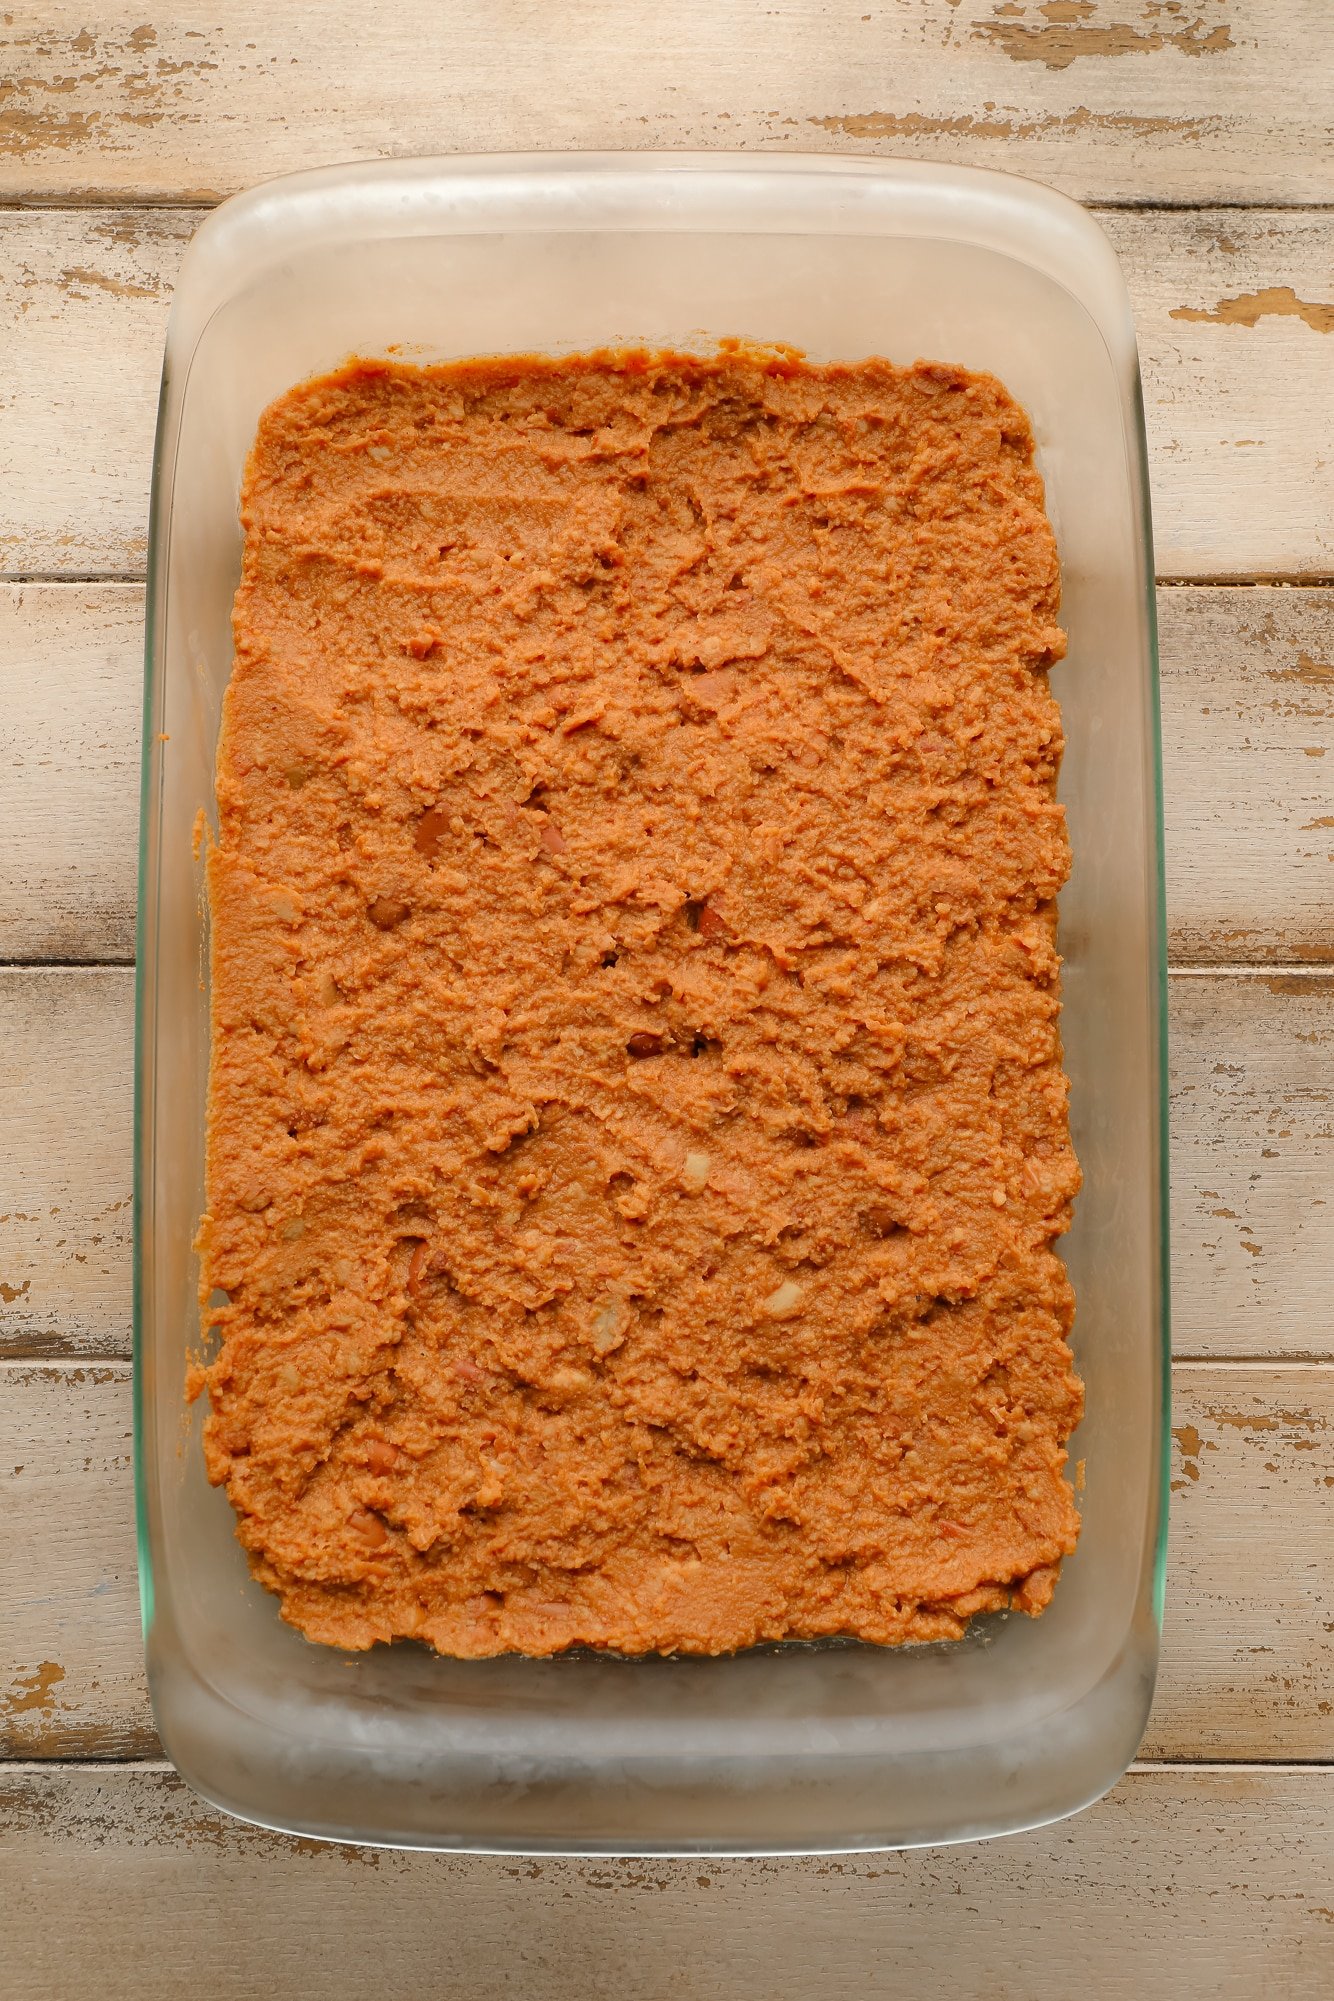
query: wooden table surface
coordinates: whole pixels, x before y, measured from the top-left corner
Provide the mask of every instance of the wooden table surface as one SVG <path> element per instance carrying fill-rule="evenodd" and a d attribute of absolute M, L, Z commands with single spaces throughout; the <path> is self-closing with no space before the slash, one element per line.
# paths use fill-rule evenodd
<path fill-rule="evenodd" d="M 408 0 L 389 10 L 337 0 L 177 0 L 169 12 L 19 2 L 0 16 L 0 1190 L 0 1850 L 0 1990 L 8 2001 L 325 1996 L 612 1997 L 628 2001 L 951 1995 L 999 2001 L 1330 1997 L 1334 1976 L 1334 884 L 1334 9 L 1327 0 Z M 1162 629 L 1171 958 L 1175 1450 L 1169 1599 L 1161 1687 L 1139 1762 L 1109 1798 L 1070 1823 L 990 1845 L 830 1861 L 544 1864 L 333 1849 L 252 1832 L 204 1807 L 160 1759 L 140 1665 L 130 1463 L 130 1136 L 135 843 L 146 499 L 162 337 L 177 260 L 206 206 L 257 178 L 351 157 L 569 145 L 883 152 L 1014 169 L 1094 205 L 1123 262 L 1138 316 L 1151 442 Z"/>

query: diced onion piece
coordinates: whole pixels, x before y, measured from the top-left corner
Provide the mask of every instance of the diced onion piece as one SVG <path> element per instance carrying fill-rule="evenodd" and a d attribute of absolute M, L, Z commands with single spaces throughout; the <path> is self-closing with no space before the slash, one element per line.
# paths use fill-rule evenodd
<path fill-rule="evenodd" d="M 800 1310 L 803 1302 L 803 1290 L 793 1280 L 789 1279 L 782 1282 L 763 1302 L 763 1310 L 770 1319 L 789 1319 Z"/>
<path fill-rule="evenodd" d="M 607 1355 L 624 1342 L 624 1310 L 620 1303 L 614 1300 L 599 1311 L 593 1322 L 591 1337 L 594 1350 L 598 1355 Z"/>

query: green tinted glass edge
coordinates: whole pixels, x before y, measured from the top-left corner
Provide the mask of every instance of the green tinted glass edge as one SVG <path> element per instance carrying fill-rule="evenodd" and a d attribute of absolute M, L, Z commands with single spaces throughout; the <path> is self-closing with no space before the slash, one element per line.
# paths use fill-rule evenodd
<path fill-rule="evenodd" d="M 1157 1122 L 1158 1293 L 1160 1304 L 1160 1424 L 1157 1517 L 1153 1556 L 1153 1613 L 1160 1633 L 1164 1619 L 1169 1523 L 1172 1381 L 1170 1240 L 1169 1023 L 1168 942 L 1166 904 L 1165 829 L 1159 645 L 1151 497 L 1148 476 L 1147 435 L 1141 373 L 1136 359 L 1133 374 L 1133 419 L 1140 474 L 1141 520 L 1145 567 L 1145 606 L 1148 647 L 1148 755 L 1151 763 L 1154 873 L 1150 885 L 1156 967 L 1150 1003 L 1156 1010 L 1158 1117 Z"/>
<path fill-rule="evenodd" d="M 144 1320 L 148 1289 L 145 1267 L 148 1250 L 146 1226 L 152 1199 L 152 1092 L 155 1055 L 154 990 L 157 917 L 157 817 L 161 809 L 158 744 L 159 706 L 157 643 L 160 620 L 158 598 L 164 575 L 161 539 L 166 527 L 163 468 L 168 406 L 168 358 L 164 354 L 153 454 L 146 575 L 139 840 L 138 845 L 133 1082 L 132 1287 L 133 1449 L 138 1576 L 142 1632 L 147 1645 L 153 1621 L 155 1599 L 149 1522 L 147 1376 L 148 1356 Z"/>

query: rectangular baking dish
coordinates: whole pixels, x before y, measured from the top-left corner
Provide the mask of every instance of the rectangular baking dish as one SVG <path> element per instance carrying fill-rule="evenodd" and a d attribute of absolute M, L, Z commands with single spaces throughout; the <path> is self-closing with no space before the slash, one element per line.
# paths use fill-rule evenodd
<path fill-rule="evenodd" d="M 781 1853 L 945 1842 L 1032 1827 L 1080 1808 L 1113 1784 L 1135 1752 L 1151 1701 L 1162 1609 L 1167 1373 L 1164 962 L 1155 637 L 1145 452 L 1134 332 L 1121 275 L 1101 231 L 1076 205 L 1037 186 L 990 173 L 860 158 L 631 154 L 394 162 L 299 174 L 229 201 L 204 221 L 185 257 L 169 321 L 154 472 L 146 671 L 138 972 L 135 1332 L 137 1473 L 145 1644 L 155 1714 L 166 1752 L 202 1795 L 247 1820 L 308 1835 L 436 1848 L 561 1853 Z M 767 1648 L 723 1659 L 445 1661 L 409 1644 L 348 1657 L 302 1640 L 248 1574 L 226 1497 L 208 1487 L 184 1371 L 199 1347 L 194 1238 L 201 1210 L 209 1039 L 207 925 L 198 829 L 213 813 L 214 758 L 241 551 L 237 488 L 259 413 L 276 394 L 354 353 L 430 358 L 633 342 L 697 345 L 727 334 L 795 344 L 815 358 L 936 358 L 994 371 L 1030 412 L 1062 559 L 1069 656 L 1054 678 L 1069 739 L 1062 779 L 1075 860 L 1061 922 L 1073 1132 L 1087 1181 L 1065 1249 L 1078 1297 L 1075 1343 L 1089 1410 L 1071 1448 L 1082 1469 L 1083 1536 L 1045 1616 L 980 1621 L 964 1643 L 895 1651 L 848 1644 Z"/>

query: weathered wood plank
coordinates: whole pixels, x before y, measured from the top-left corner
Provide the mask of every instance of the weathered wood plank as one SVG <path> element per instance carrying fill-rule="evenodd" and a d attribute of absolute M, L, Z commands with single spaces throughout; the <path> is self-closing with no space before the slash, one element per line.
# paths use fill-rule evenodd
<path fill-rule="evenodd" d="M 41 972 L 0 971 L 0 1124 L 8 1138 L 0 1156 L 0 1353 L 24 1352 L 126 1355 L 129 1351 L 132 1157 L 133 975 L 121 969 L 46 970 Z"/>
<path fill-rule="evenodd" d="M 139 586 L 0 586 L 0 959 L 133 960 L 144 593 Z"/>
<path fill-rule="evenodd" d="M 1126 270 L 1141 333 L 1153 468 L 1158 570 L 1172 577 L 1327 575 L 1334 571 L 1334 414 L 1327 391 L 1333 317 L 1334 213 L 1111 213 L 1105 218 Z M 0 575 L 130 575 L 143 568 L 155 404 L 169 291 L 196 215 L 177 211 L 28 209 L 0 213 L 0 336 L 10 360 L 0 424 Z"/>
<path fill-rule="evenodd" d="M 163 343 L 171 292 L 181 253 L 199 219 L 191 214 L 86 213 L 0 213 L 0 350 L 6 354 L 5 395 L 0 421 L 0 574 L 141 574 L 146 560 L 148 493 Z"/>
<path fill-rule="evenodd" d="M 1334 1638 L 1328 1611 L 1334 1596 L 1334 1544 L 1325 1530 L 1334 1483 L 1334 1368 L 1178 1364 L 1174 1386 L 1174 1460 L 1168 1608 L 1159 1691 L 1142 1755 L 1168 1759 L 1334 1759 Z M 127 1364 L 83 1368 L 9 1364 L 0 1372 L 14 1461 L 0 1470 L 6 1526 L 0 1559 L 10 1636 L 0 1692 L 0 1757 L 52 1758 L 154 1755 L 156 1746 L 141 1662 L 130 1458 L 130 1379 Z"/>
<path fill-rule="evenodd" d="M 679 0 L 648 10 L 595 0 L 555 9 L 475 0 L 408 0 L 369 32 L 356 0 L 330 0 L 314 36 L 300 0 L 250 5 L 184 0 L 146 26 L 137 11 L 30 0 L 4 16 L 6 90 L 0 101 L 0 194 L 164 199 L 229 193 L 256 176 L 360 156 L 557 147 L 854 148 L 999 167 L 1048 179 L 1085 199 L 1268 202 L 1328 200 L 1332 179 L 1322 78 L 1334 54 L 1330 19 L 1320 0 L 1194 0 L 1189 9 L 1152 0 L 972 0 L 869 0 L 858 8 L 801 0 L 757 11 L 747 0 Z"/>
<path fill-rule="evenodd" d="M 1328 392 L 1334 319 L 1334 216 L 1228 213 L 1157 218 L 1143 239 L 1129 214 L 1102 217 L 1124 267 L 1135 313 L 1143 374 L 1155 521 L 1156 566 L 1160 576 L 1236 576 L 1334 572 L 1334 416 Z"/>
<path fill-rule="evenodd" d="M 1327 1308 L 1334 1279 L 1334 1087 L 1328 1084 L 1334 1039 L 1334 974 L 1226 975 L 1200 972 L 1171 981 L 1173 1241 L 1176 1349 L 1181 1356 L 1334 1357 L 1334 1323 Z M 133 980 L 127 969 L 0 969 L 0 1044 L 9 1059 L 0 1075 L 0 1114 L 8 1140 L 0 1168 L 0 1355 L 104 1358 L 129 1354 L 130 1125 Z"/>
<path fill-rule="evenodd" d="M 1175 1349 L 1178 1355 L 1334 1356 L 1334 1074 L 1334 980 L 1327 975 L 1277 973 L 1251 978 L 1184 973 L 1170 981 L 1172 1257 Z"/>
<path fill-rule="evenodd" d="M 1176 963 L 1334 960 L 1334 589 L 1174 586 L 1160 592 L 1170 948 Z M 138 585 L 0 585 L 0 937 L 0 958 L 13 961 L 67 960 L 129 961 L 133 954 L 143 599 Z"/>
<path fill-rule="evenodd" d="M 967 2001 L 1064 2001 L 1081 1993 L 1112 2001 L 1171 1995 L 1175 2001 L 1322 2001 L 1328 1993 L 1334 1778 L 1323 1770 L 1132 1771 L 1107 1799 L 1072 1821 L 1004 1841 L 898 1854 L 763 1861 L 580 1861 L 416 1855 L 300 1843 L 225 1819 L 162 1769 L 19 1769 L 3 1774 L 0 1815 L 10 1828 L 0 1867 L 6 1915 L 6 1994 L 17 2001 L 175 2001 L 187 1976 L 208 2001 L 250 2001 L 261 1993 L 319 1994 L 333 2001 L 422 1993 L 484 2001 L 602 1997 L 655 2001 L 668 1989 L 684 2001 L 780 1996 L 949 1994 Z"/>
<path fill-rule="evenodd" d="M 1169 949 L 1174 962 L 1327 961 L 1334 957 L 1334 589 L 1172 587 L 1158 591 L 1169 931 Z"/>
<path fill-rule="evenodd" d="M 1110 203 L 1330 201 L 1327 95 L 1334 17 L 1322 0 L 975 0 L 863 0 L 864 14 L 819 0 L 676 0 L 664 8 L 411 0 L 374 23 L 349 0 L 310 13 L 295 0 L 180 0 L 169 23 L 46 0 L 0 20 L 0 200 L 93 200 L 97 213 L 0 215 L 0 575 L 135 576 L 142 570 L 152 427 L 165 308 L 192 214 L 117 210 L 116 201 L 210 200 L 263 174 L 340 157 L 491 146 L 684 145 L 875 150 L 1006 166 Z M 0 1885 L 7 1996 L 175 1996 L 184 1946 L 211 2001 L 274 1991 L 657 1995 L 664 1965 L 683 1996 L 871 1991 L 899 1981 L 969 1995 L 1323 1997 L 1329 1988 L 1331 1773 L 1142 1769 L 1079 1821 L 991 1847 L 843 1863 L 534 1865 L 316 1849 L 241 1828 L 206 1810 L 166 1771 L 46 1766 L 0 1771 Z M 1218 213 L 1109 217 L 1142 329 L 1161 574 L 1210 578 L 1334 574 L 1327 333 L 1334 332 L 1334 217 Z M 1172 1574 L 1163 1678 L 1145 1749 L 1153 1757 L 1331 1758 L 1328 1504 L 1333 1370 L 1188 1366 L 1178 1370 Z M 1184 590 L 1163 594 L 1164 696 L 1174 952 L 1188 960 L 1331 960 L 1330 594 Z M 1177 1344 L 1188 1352 L 1334 1355 L 1328 1047 L 1334 983 L 1277 970 L 1269 978 L 1173 982 Z M 23 1607 L 0 1677 L 0 1745 L 37 1758 L 134 1756 L 154 1748 L 138 1658 L 125 1367 L 5 1370 L 19 1429 L 0 1551 L 0 1602 Z M 139 592 L 126 589 L 0 602 L 0 958 L 123 958 L 131 946 Z M 1 975 L 0 1350 L 124 1354 L 128 1335 L 129 980 L 121 971 Z"/>
<path fill-rule="evenodd" d="M 1334 1478 L 1334 1367 L 1260 1367 L 1195 1363 L 1176 1365 L 1173 1377 L 1173 1447 L 1167 1606 L 1158 1692 L 1140 1756 L 1174 1759 L 1334 1759 L 1334 1624 L 1334 1542 L 1327 1529 Z"/>
<path fill-rule="evenodd" d="M 7 1530 L 0 1540 L 0 1598 L 6 1607 L 0 1706 L 0 1756 L 106 1758 L 157 1754 L 140 1641 L 134 1512 L 131 1374 L 127 1364 L 85 1368 L 0 1367 L 6 1449 L 0 1472 Z"/>

